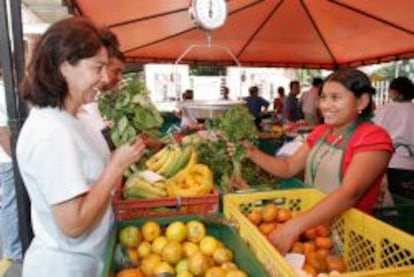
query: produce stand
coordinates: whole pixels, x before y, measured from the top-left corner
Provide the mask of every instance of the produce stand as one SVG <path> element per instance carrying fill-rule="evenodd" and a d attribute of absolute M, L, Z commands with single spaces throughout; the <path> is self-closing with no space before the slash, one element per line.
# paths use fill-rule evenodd
<path fill-rule="evenodd" d="M 341 216 L 335 219 L 332 226 L 332 237 L 334 241 L 334 248 L 336 252 L 344 257 L 349 272 L 337 276 L 412 276 L 414 269 L 414 238 L 408 234 L 386 224 L 355 209 L 350 209 Z M 321 192 L 311 189 L 298 189 L 267 192 L 261 192 L 239 195 L 232 194 L 224 196 L 224 214 L 227 219 L 238 222 L 241 237 L 248 242 L 256 256 L 264 265 L 271 276 L 298 276 L 295 271 L 252 223 L 247 218 L 244 214 L 267 203 L 275 203 L 279 206 L 287 208 L 293 211 L 302 211 L 308 209 L 325 196 Z"/>
<path fill-rule="evenodd" d="M 208 230 L 208 234 L 214 236 L 224 243 L 226 247 L 233 251 L 235 263 L 250 276 L 269 276 L 263 268 L 261 264 L 253 254 L 247 245 L 240 237 L 235 229 L 227 225 L 219 219 L 216 220 L 198 216 L 174 216 L 176 217 L 160 218 L 153 219 L 162 226 L 164 226 L 172 222 L 177 221 L 187 222 L 191 220 L 198 220 L 204 223 Z M 115 276 L 113 258 L 119 230 L 130 225 L 141 226 L 145 223 L 146 219 L 138 219 L 140 220 L 126 221 L 117 221 L 114 226 L 113 230 L 111 233 L 105 254 L 105 265 L 101 277 Z"/>

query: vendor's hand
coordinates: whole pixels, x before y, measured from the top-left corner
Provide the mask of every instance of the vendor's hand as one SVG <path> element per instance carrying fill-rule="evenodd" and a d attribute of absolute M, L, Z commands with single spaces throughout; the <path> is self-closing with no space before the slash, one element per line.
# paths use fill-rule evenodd
<path fill-rule="evenodd" d="M 255 150 L 256 149 L 254 145 L 250 142 L 248 141 L 244 141 L 240 144 L 245 148 L 245 157 L 250 158 L 252 154 Z M 227 142 L 226 147 L 227 152 L 231 157 L 234 156 L 236 149 L 236 148 L 234 144 L 235 143 Z"/>
<path fill-rule="evenodd" d="M 268 236 L 269 241 L 274 245 L 283 256 L 287 253 L 289 252 L 293 245 L 298 239 L 300 234 L 297 230 L 298 230 L 297 225 L 294 221 L 295 220 L 291 220 L 281 225 L 275 230 L 271 232 Z"/>
<path fill-rule="evenodd" d="M 142 138 L 138 135 L 137 138 L 132 142 L 124 144 L 117 148 L 113 153 L 111 160 L 117 167 L 119 169 L 123 172 L 132 164 L 140 159 L 144 155 L 146 148 Z"/>

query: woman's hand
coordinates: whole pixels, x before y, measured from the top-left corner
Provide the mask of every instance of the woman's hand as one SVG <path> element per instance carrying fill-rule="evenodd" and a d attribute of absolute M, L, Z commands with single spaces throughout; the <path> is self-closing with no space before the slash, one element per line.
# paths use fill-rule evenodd
<path fill-rule="evenodd" d="M 111 160 L 117 167 L 117 168 L 121 169 L 122 173 L 133 163 L 139 160 L 143 155 L 145 153 L 146 147 L 141 136 L 137 136 L 136 140 L 131 143 L 127 143 L 121 146 L 114 151 Z"/>
<path fill-rule="evenodd" d="M 271 232 L 268 236 L 268 237 L 270 241 L 278 250 L 283 256 L 287 253 L 289 252 L 293 245 L 298 239 L 300 234 L 300 232 L 298 232 L 297 223 L 296 224 L 293 219 L 281 225 L 275 230 Z"/>

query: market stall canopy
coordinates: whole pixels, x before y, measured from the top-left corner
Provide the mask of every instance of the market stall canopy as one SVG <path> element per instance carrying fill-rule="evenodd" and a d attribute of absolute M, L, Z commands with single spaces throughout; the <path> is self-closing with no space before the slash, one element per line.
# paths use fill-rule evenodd
<path fill-rule="evenodd" d="M 211 43 L 229 48 L 242 65 L 317 68 L 332 68 L 370 64 L 414 57 L 414 22 L 413 17 L 414 1 L 402 0 L 273 0 L 227 0 L 228 17 L 225 25 L 211 33 Z M 103 0 L 99 1 L 81 0 L 70 0 L 76 14 L 88 16 L 96 23 L 110 27 L 119 37 L 122 49 L 129 62 L 173 62 L 192 44 L 207 45 L 207 36 L 205 31 L 199 29 L 191 19 L 188 10 L 191 0 L 150 0 L 146 1 L 128 0 Z M 234 64 L 233 58 L 222 49 L 213 47 L 194 48 L 181 62 L 193 64 Z"/>

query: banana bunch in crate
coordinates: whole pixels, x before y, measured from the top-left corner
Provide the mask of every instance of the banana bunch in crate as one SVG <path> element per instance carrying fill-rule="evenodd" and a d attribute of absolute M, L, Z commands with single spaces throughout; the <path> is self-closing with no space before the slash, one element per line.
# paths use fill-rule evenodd
<path fill-rule="evenodd" d="M 210 170 L 207 166 L 201 164 L 197 164 L 197 155 L 196 151 L 192 145 L 181 146 L 176 144 L 166 146 L 146 161 L 145 165 L 149 171 L 160 178 L 155 178 L 151 181 L 143 177 L 142 172 L 139 172 L 129 177 L 124 188 L 124 198 L 150 198 L 203 195 L 209 193 L 213 187 L 212 174 Z"/>

